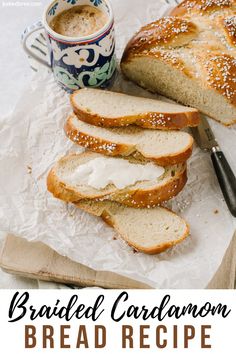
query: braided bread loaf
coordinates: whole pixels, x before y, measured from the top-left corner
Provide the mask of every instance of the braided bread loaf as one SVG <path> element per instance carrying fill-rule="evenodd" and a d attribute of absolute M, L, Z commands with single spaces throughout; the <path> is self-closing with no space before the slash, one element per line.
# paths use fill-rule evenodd
<path fill-rule="evenodd" d="M 236 123 L 236 0 L 185 0 L 176 7 L 169 16 L 158 20 L 141 28 L 128 44 L 124 52 L 121 63 L 122 70 L 126 77 L 143 87 L 151 91 L 160 93 L 179 102 L 196 108 L 209 116 L 226 125 Z"/>

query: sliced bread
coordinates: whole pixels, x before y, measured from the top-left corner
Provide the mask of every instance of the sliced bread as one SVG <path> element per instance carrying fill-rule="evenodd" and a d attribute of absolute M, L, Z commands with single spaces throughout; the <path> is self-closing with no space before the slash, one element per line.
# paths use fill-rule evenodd
<path fill-rule="evenodd" d="M 47 186 L 49 191 L 56 197 L 67 202 L 76 202 L 82 200 L 107 200 L 119 202 L 119 203 L 138 208 L 143 207 L 152 207 L 158 205 L 162 202 L 170 199 L 178 194 L 183 188 L 187 180 L 186 165 L 182 164 L 165 167 L 161 176 L 153 180 L 147 181 L 138 181 L 123 188 L 119 189 L 112 183 L 108 184 L 103 188 L 95 188 L 79 179 L 75 180 L 73 176 L 77 173 L 79 167 L 101 156 L 101 155 L 91 152 L 87 152 L 80 154 L 71 154 L 59 160 L 51 170 L 47 179 Z M 104 157 L 104 159 L 113 159 L 116 166 L 117 162 L 124 159 L 108 157 Z M 141 162 L 137 162 L 134 158 L 129 158 L 129 161 L 134 164 L 141 164 Z M 128 174 L 128 182 L 130 177 L 132 182 L 132 175 Z M 116 172 L 119 177 L 119 168 Z M 96 175 L 99 174 L 97 170 Z"/>
<path fill-rule="evenodd" d="M 104 154 L 110 156 L 133 156 L 137 159 L 144 160 L 151 160 L 162 166 L 166 166 L 181 163 L 187 160 L 190 156 L 192 152 L 193 142 L 192 136 L 185 132 L 173 131 L 155 131 L 132 126 L 121 128 L 105 128 L 97 127 L 79 120 L 73 113 L 68 118 L 65 127 L 65 131 L 68 137 L 74 142 L 79 145 L 87 148 L 95 152 Z"/>
<path fill-rule="evenodd" d="M 77 207 L 91 214 L 102 217 L 104 221 L 114 228 L 123 240 L 124 240 L 137 251 L 149 254 L 156 254 L 162 252 L 184 240 L 189 234 L 189 228 L 184 220 L 168 209 L 161 207 L 157 207 L 150 209 L 137 209 L 126 207 L 114 202 L 104 201 L 105 202 L 81 201 L 75 204 Z"/>
<path fill-rule="evenodd" d="M 144 128 L 165 130 L 174 129 L 180 129 L 189 126 L 197 126 L 199 123 L 199 114 L 197 110 L 179 105 L 167 103 L 162 101 L 138 97 L 112 92 L 95 89 L 90 89 L 86 88 L 75 92 L 71 95 L 71 103 L 74 111 L 79 119 L 93 125 L 105 127 L 121 127 L 131 125 L 137 125 Z"/>

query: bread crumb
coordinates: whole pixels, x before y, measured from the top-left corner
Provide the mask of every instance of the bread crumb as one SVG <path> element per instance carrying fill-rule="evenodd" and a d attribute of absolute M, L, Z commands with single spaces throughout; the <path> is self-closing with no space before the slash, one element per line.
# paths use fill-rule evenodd
<path fill-rule="evenodd" d="M 219 212 L 220 211 L 216 209 L 215 211 L 214 209 L 214 214 L 218 214 Z"/>
<path fill-rule="evenodd" d="M 32 167 L 29 165 L 27 165 L 27 173 L 30 174 L 32 173 Z"/>

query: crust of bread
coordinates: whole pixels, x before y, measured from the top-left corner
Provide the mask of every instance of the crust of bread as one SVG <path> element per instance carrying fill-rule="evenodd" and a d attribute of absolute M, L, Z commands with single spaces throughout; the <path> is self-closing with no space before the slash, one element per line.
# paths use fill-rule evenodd
<path fill-rule="evenodd" d="M 154 156 L 146 156 L 142 155 L 139 151 L 137 151 L 135 146 L 130 144 L 124 144 L 111 142 L 105 139 L 102 139 L 98 137 L 93 137 L 81 132 L 77 129 L 76 129 L 72 123 L 72 116 L 69 116 L 65 124 L 64 130 L 68 138 L 77 144 L 81 146 L 89 149 L 97 153 L 100 153 L 109 156 L 118 156 L 122 157 L 130 156 L 134 156 L 138 159 L 140 159 L 154 162 L 161 166 L 166 166 L 173 165 L 185 162 L 192 154 L 193 144 L 193 137 L 188 147 L 177 154 L 171 154 L 167 156 L 156 157 Z"/>
<path fill-rule="evenodd" d="M 236 10 L 236 0 L 183 0 L 170 14 L 169 20 L 175 18 L 172 22 L 172 28 L 166 25 L 159 35 L 156 42 L 152 39 L 156 36 L 155 24 L 152 28 L 148 25 L 140 29 L 129 42 L 124 52 L 121 62 L 122 71 L 127 78 L 125 67 L 136 57 L 152 57 L 154 61 L 155 58 L 173 67 L 184 74 L 194 82 L 199 84 L 199 89 L 207 89 L 218 94 L 225 99 L 227 105 L 231 105 L 232 110 L 236 109 L 236 34 L 235 18 Z M 201 111 L 217 121 L 226 126 L 230 126 L 236 122 L 235 114 L 233 112 L 231 122 L 228 117 L 226 123 L 214 113 L 205 112 L 203 107 Z M 163 46 L 159 41 L 165 34 L 165 30 L 171 32 L 168 43 Z M 187 21 L 188 25 L 181 34 L 181 27 L 176 19 L 183 21 Z M 150 43 L 148 48 L 141 46 L 140 42 L 143 37 L 145 43 Z M 180 42 L 180 46 L 175 51 L 175 44 Z M 179 98 L 179 103 L 186 104 L 186 102 L 182 102 Z M 191 27 L 191 23 L 197 27 Z M 172 36 L 177 32 L 175 38 Z M 189 98 L 189 103 L 191 106 L 191 101 Z M 160 20 L 155 22 L 158 24 Z M 148 32 L 145 28 L 149 28 Z M 196 38 L 192 37 L 196 34 Z"/>
<path fill-rule="evenodd" d="M 211 12 L 222 9 L 231 7 L 235 2 L 234 0 L 183 0 L 180 4 L 171 11 L 170 15 L 173 16 L 180 16 L 192 13 L 201 13 L 202 15 L 206 15 L 210 12 Z"/>
<path fill-rule="evenodd" d="M 153 47 L 153 45 L 159 45 L 162 47 L 167 47 L 171 46 L 178 47 L 186 44 L 193 39 L 197 37 L 199 31 L 196 25 L 190 21 L 185 19 L 173 16 L 169 16 L 157 20 L 141 28 L 139 32 L 136 34 L 132 44 L 133 50 L 136 52 L 147 50 Z"/>
<path fill-rule="evenodd" d="M 229 45 L 234 46 L 236 46 L 236 15 L 232 16 L 229 16 L 225 18 L 220 20 L 221 24 L 222 27 L 224 31 L 229 44 Z"/>
<path fill-rule="evenodd" d="M 222 95 L 226 97 L 228 101 L 236 107 L 236 59 L 232 56 L 228 54 L 217 54 L 212 53 L 210 54 L 206 54 L 202 55 L 199 59 L 199 63 L 201 64 L 202 70 L 204 74 L 207 78 L 207 84 L 209 88 L 212 88 Z"/>
<path fill-rule="evenodd" d="M 51 169 L 47 178 L 47 189 L 57 198 L 67 202 L 76 202 L 83 200 L 106 201 L 104 200 L 115 201 L 124 205 L 136 208 L 150 207 L 154 207 L 161 204 L 161 203 L 170 199 L 177 195 L 184 187 L 187 181 L 187 172 L 186 165 L 182 165 L 181 170 L 164 185 L 153 188 L 147 188 L 144 190 L 137 189 L 123 190 L 118 190 L 114 192 L 108 191 L 101 191 L 101 196 L 95 195 L 91 195 L 87 198 L 85 195 L 81 195 L 76 189 L 61 181 L 56 174 L 56 166 Z M 59 161 L 66 161 L 66 160 L 77 154 L 70 154 Z M 83 154 L 89 154 L 88 152 Z"/>
<path fill-rule="evenodd" d="M 161 253 L 174 246 L 181 242 L 189 236 L 190 228 L 189 230 L 189 225 L 185 222 L 186 226 L 186 230 L 182 237 L 176 240 L 169 242 L 164 243 L 155 247 L 147 248 L 148 247 L 143 247 L 139 244 L 134 243 L 129 241 L 124 233 L 119 229 L 118 225 L 116 225 L 114 218 L 113 218 L 111 213 L 109 213 L 109 209 L 107 209 L 104 207 L 101 211 L 100 215 L 96 213 L 94 213 L 92 208 L 91 208 L 85 203 L 77 202 L 79 203 L 75 203 L 75 206 L 93 215 L 99 216 L 110 226 L 114 228 L 122 239 L 130 246 L 136 250 L 136 251 L 151 255 L 153 255 Z M 166 209 L 170 212 L 174 214 L 170 209 L 164 208 Z"/>
<path fill-rule="evenodd" d="M 111 128 L 114 127 L 122 127 L 130 125 L 136 125 L 141 127 L 150 129 L 171 130 L 178 130 L 189 126 L 193 127 L 197 126 L 200 122 L 200 116 L 198 111 L 196 110 L 192 112 L 178 112 L 174 113 L 156 112 L 149 112 L 133 116 L 127 116 L 123 117 L 111 118 L 99 115 L 95 113 L 89 112 L 84 109 L 77 107 L 74 97 L 78 93 L 74 92 L 70 97 L 73 110 L 79 119 L 85 122 L 95 126 Z"/>

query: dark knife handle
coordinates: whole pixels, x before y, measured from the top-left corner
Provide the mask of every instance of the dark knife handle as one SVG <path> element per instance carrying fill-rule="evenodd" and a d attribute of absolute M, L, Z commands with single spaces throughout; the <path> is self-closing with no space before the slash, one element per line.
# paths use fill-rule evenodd
<path fill-rule="evenodd" d="M 236 178 L 231 168 L 222 151 L 216 151 L 212 152 L 211 157 L 216 173 L 221 189 L 228 207 L 231 213 L 235 218 L 236 216 Z"/>

